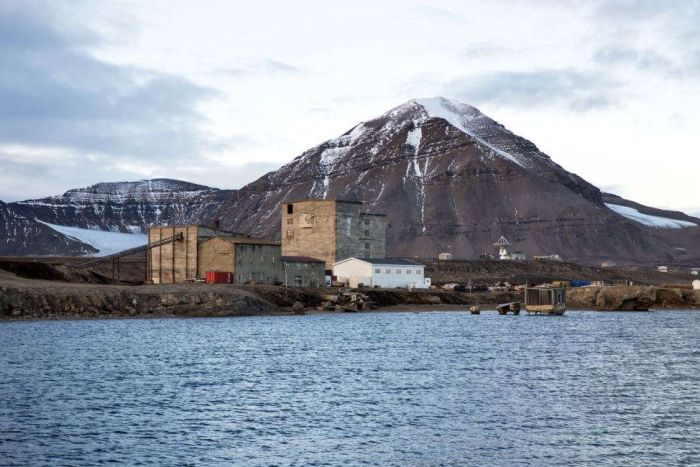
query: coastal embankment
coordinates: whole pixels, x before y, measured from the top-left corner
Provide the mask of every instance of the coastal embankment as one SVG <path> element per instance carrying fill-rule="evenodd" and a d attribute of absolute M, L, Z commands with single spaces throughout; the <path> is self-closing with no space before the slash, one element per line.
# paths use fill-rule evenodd
<path fill-rule="evenodd" d="M 3 271 L 0 275 L 0 320 L 104 318 L 188 316 L 189 317 L 245 316 L 306 313 L 325 309 L 341 293 L 353 293 L 346 290 L 317 288 L 309 289 L 266 286 L 209 285 L 205 284 L 143 285 L 134 286 L 112 284 L 74 283 L 20 278 Z M 614 286 L 569 289 L 568 298 L 570 309 L 626 310 L 633 311 L 670 308 L 700 308 L 700 291 L 680 288 L 649 286 Z M 465 309 L 471 305 L 478 304 L 487 309 L 500 303 L 522 300 L 521 291 L 470 293 L 439 290 L 366 289 L 359 292 L 366 301 L 365 310 L 436 309 Z"/>

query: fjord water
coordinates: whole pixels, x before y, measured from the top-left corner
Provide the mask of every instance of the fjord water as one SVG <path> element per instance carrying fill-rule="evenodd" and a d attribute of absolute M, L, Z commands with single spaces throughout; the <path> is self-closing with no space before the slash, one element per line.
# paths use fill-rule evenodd
<path fill-rule="evenodd" d="M 584 464 L 647 465 L 696 464 L 700 462 L 700 314 L 691 312 L 616 313 L 572 312 L 563 317 L 499 316 L 492 312 L 476 316 L 454 312 L 380 313 L 247 318 L 10 322 L 0 324 L 0 465 L 94 465 L 111 461 L 125 464 L 317 465 L 521 465 Z"/>

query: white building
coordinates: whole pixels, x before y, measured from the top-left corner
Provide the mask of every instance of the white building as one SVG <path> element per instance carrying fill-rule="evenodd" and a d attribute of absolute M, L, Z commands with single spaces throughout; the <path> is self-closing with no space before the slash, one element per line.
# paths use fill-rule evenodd
<path fill-rule="evenodd" d="M 692 283 L 693 289 L 696 290 L 700 290 L 700 280 L 694 280 Z"/>
<path fill-rule="evenodd" d="M 424 277 L 424 265 L 414 261 L 402 259 L 394 259 L 390 258 L 382 259 L 356 258 L 352 257 L 333 264 L 333 274 L 338 282 L 342 282 L 351 287 L 357 287 L 361 285 L 368 287 L 397 288 L 430 288 L 430 279 Z"/>

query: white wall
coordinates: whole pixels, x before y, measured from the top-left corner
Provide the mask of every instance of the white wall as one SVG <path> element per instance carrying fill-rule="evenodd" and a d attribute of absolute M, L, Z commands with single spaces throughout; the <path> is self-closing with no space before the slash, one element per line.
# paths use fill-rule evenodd
<path fill-rule="evenodd" d="M 387 288 L 403 287 L 402 288 L 410 287 L 423 288 L 425 283 L 424 276 L 424 265 L 380 265 L 374 264 L 372 267 L 372 285 Z"/>
<path fill-rule="evenodd" d="M 360 283 L 362 283 L 367 286 L 371 286 L 372 280 L 371 265 L 363 261 L 351 259 L 351 260 L 342 262 L 338 264 L 333 264 L 333 274 L 339 282 L 353 283 L 353 285 Z"/>
<path fill-rule="evenodd" d="M 352 286 L 361 283 L 369 287 L 373 287 L 394 288 L 398 287 L 405 288 L 410 287 L 421 288 L 425 288 L 424 265 L 371 264 L 357 259 L 352 259 L 333 265 L 333 274 L 339 282 L 345 282 Z"/>

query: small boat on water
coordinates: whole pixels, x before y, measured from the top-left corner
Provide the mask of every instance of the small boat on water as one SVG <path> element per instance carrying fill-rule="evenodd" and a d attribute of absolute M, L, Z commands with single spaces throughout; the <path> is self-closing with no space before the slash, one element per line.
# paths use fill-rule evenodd
<path fill-rule="evenodd" d="M 477 315 L 480 314 L 480 305 L 471 305 L 469 309 L 470 313 L 473 314 Z"/>
<path fill-rule="evenodd" d="M 507 315 L 505 314 L 511 313 L 515 315 L 519 315 L 521 308 L 521 302 L 509 302 L 511 303 L 500 304 L 496 307 L 498 314 L 503 315 Z"/>
<path fill-rule="evenodd" d="M 557 315 L 564 315 L 566 308 L 566 288 L 562 287 L 530 287 L 525 289 L 525 308 L 528 314 Z"/>

